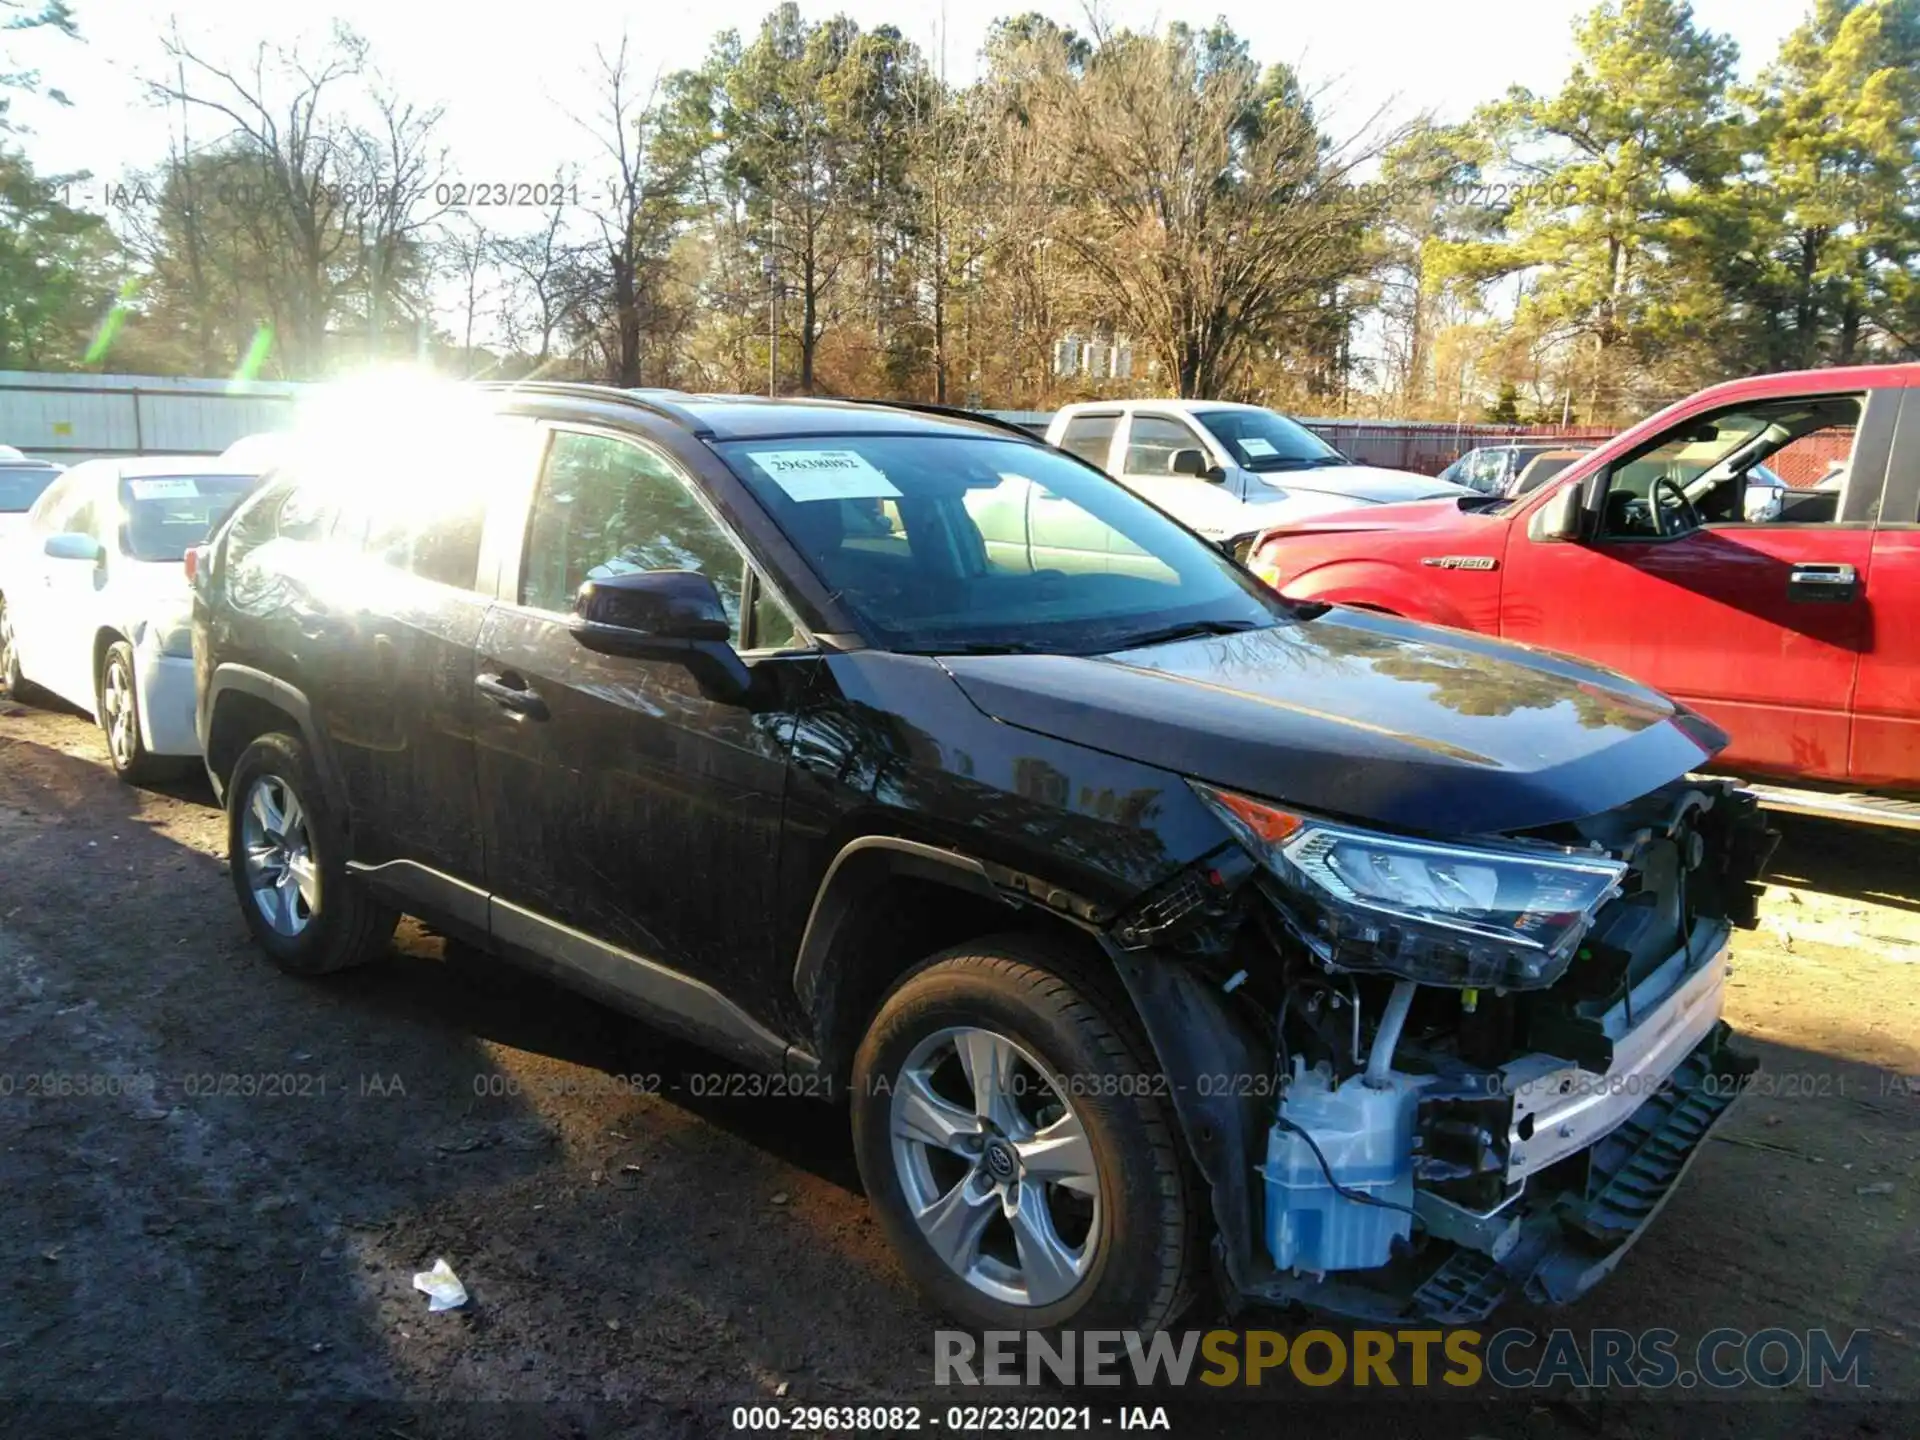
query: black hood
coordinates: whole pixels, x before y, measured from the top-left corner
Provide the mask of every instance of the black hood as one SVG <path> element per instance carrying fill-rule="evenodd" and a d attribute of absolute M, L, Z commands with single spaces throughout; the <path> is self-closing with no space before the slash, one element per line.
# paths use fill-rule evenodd
<path fill-rule="evenodd" d="M 1726 744 L 1727 736 L 1701 716 L 1616 673 L 1554 653 L 1355 611 L 1335 610 L 1313 619 L 1242 634 L 1188 640 L 1099 656 L 1018 655 L 944 658 L 941 662 L 976 706 L 999 721 L 1314 811 L 1432 835 L 1510 832 L 1592 815 L 1630 800 L 1701 765 Z"/>

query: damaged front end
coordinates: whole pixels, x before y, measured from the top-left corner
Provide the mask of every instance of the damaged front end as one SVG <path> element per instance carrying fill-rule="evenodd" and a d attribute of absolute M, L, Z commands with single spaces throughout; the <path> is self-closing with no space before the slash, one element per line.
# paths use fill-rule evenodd
<path fill-rule="evenodd" d="M 1513 1295 L 1566 1303 L 1604 1277 L 1658 1210 L 1753 1068 L 1721 1021 L 1730 928 L 1754 925 L 1759 878 L 1776 840 L 1750 795 L 1729 782 L 1687 778 L 1596 817 L 1495 839 L 1443 844 L 1333 823 L 1210 786 L 1193 787 L 1239 840 L 1114 923 L 1112 951 L 1160 1050 L 1195 1157 L 1213 1186 L 1220 1263 L 1231 1291 L 1251 1301 L 1301 1303 L 1369 1320 L 1470 1323 Z"/>

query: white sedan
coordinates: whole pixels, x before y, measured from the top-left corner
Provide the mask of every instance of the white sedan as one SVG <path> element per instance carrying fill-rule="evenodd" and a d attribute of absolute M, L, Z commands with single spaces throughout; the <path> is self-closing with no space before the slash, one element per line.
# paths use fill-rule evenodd
<path fill-rule="evenodd" d="M 258 475 L 209 456 L 93 460 L 71 467 L 42 493 L 0 555 L 0 683 L 12 691 L 29 682 L 90 712 L 105 731 L 112 767 L 122 778 L 138 783 L 167 768 L 167 757 L 198 756 L 190 633 L 191 591 L 182 560 L 257 482 Z"/>

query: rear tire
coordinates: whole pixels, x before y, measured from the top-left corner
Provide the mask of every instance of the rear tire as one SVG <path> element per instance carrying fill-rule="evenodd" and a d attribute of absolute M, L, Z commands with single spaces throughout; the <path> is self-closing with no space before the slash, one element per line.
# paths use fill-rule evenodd
<path fill-rule="evenodd" d="M 852 1117 L 857 1161 L 880 1223 L 909 1273 L 936 1306 L 977 1330 L 1048 1330 L 1065 1326 L 1151 1331 L 1170 1325 L 1191 1299 L 1201 1268 L 1203 1221 L 1168 1094 L 1124 996 L 1087 956 L 1045 937 L 1014 933 L 972 942 L 932 957 L 901 980 L 884 1001 L 854 1059 Z M 975 1075 L 996 1076 L 984 1102 Z"/>
<path fill-rule="evenodd" d="M 167 757 L 154 756 L 146 749 L 141 732 L 142 721 L 132 646 L 123 641 L 111 644 L 104 655 L 97 680 L 96 709 L 107 748 L 110 765 L 117 778 L 130 785 L 145 786 L 178 772 L 179 766 Z"/>
<path fill-rule="evenodd" d="M 366 963 L 385 955 L 399 914 L 376 902 L 349 878 L 346 868 L 348 848 L 343 820 L 329 807 L 304 743 L 294 736 L 272 732 L 253 741 L 238 759 L 226 785 L 229 870 L 244 918 L 256 941 L 278 967 L 294 975 L 320 975 Z"/>

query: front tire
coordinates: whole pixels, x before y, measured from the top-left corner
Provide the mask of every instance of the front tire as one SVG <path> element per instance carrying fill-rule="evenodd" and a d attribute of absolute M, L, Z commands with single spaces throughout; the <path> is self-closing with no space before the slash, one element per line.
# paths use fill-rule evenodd
<path fill-rule="evenodd" d="M 18 700 L 26 700 L 27 683 L 24 678 L 20 664 L 18 646 L 12 621 L 5 598 L 0 596 L 0 694 Z"/>
<path fill-rule="evenodd" d="M 292 736 L 276 732 L 256 739 L 241 755 L 228 779 L 227 796 L 229 870 L 244 917 L 255 939 L 277 966 L 291 974 L 311 976 L 361 965 L 384 955 L 398 920 L 397 912 L 375 902 L 348 878 L 346 828 L 327 803 L 304 743 Z"/>
<path fill-rule="evenodd" d="M 854 1059 L 852 1109 L 856 1157 L 878 1219 L 911 1276 L 937 1307 L 976 1329 L 1045 1330 L 1069 1326 L 1153 1331 L 1174 1321 L 1191 1297 L 1201 1251 L 1195 1188 L 1160 1074 L 1146 1066 L 1127 1002 L 1086 956 L 1039 936 L 1007 935 L 965 945 L 932 957 L 902 980 L 884 1001 Z"/>

